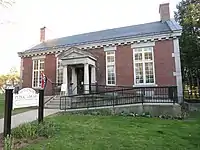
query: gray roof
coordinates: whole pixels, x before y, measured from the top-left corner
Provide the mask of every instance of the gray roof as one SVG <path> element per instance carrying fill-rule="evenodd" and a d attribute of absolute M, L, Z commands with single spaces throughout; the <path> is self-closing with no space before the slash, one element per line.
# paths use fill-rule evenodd
<path fill-rule="evenodd" d="M 141 37 L 145 36 L 158 35 L 164 33 L 170 33 L 174 31 L 181 30 L 181 26 L 176 22 L 172 19 L 171 20 L 164 22 L 159 21 L 143 24 L 129 26 L 104 30 L 100 31 L 93 32 L 76 35 L 59 38 L 46 41 L 37 45 L 30 49 L 25 51 L 25 52 L 32 51 L 36 51 L 41 50 L 39 51 L 45 50 L 51 47 L 55 47 L 72 46 L 84 44 L 91 44 L 91 43 L 107 41 L 111 40 L 124 39 L 132 37 Z"/>

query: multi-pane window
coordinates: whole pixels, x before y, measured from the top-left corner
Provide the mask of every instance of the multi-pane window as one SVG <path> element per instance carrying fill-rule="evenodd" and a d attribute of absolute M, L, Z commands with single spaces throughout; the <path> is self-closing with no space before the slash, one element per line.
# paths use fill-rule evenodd
<path fill-rule="evenodd" d="M 63 69 L 61 65 L 61 60 L 60 62 L 58 58 L 57 61 L 57 79 L 56 79 L 58 84 L 62 84 L 63 82 Z"/>
<path fill-rule="evenodd" d="M 115 51 L 110 51 L 106 52 L 106 79 L 107 85 L 115 85 L 116 83 L 115 67 Z"/>
<path fill-rule="evenodd" d="M 135 79 L 134 77 L 135 84 L 154 84 L 155 82 L 155 75 L 154 66 L 153 51 L 153 47 L 146 47 L 142 48 L 138 48 L 133 50 L 134 58 L 133 63 L 134 61 L 134 65 Z"/>
<path fill-rule="evenodd" d="M 36 87 L 40 87 L 41 85 L 41 73 L 44 72 L 44 59 L 35 59 L 37 60 L 33 60 L 33 85 L 31 86 Z"/>

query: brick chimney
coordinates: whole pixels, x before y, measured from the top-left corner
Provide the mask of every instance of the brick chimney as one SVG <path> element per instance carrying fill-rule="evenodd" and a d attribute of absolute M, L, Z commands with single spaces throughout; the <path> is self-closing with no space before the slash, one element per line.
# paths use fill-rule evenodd
<path fill-rule="evenodd" d="M 44 28 L 40 28 L 40 42 L 44 42 L 45 40 L 45 31 L 46 27 L 42 27 Z"/>
<path fill-rule="evenodd" d="M 170 20 L 170 14 L 169 3 L 162 3 L 164 4 L 160 4 L 159 11 L 160 15 L 160 19 L 163 23 L 164 22 L 168 20 Z"/>

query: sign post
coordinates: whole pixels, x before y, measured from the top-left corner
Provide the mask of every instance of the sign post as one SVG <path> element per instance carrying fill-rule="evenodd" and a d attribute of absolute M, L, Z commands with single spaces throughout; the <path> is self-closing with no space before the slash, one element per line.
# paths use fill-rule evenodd
<path fill-rule="evenodd" d="M 5 106 L 4 110 L 5 108 L 4 115 L 4 136 L 5 138 L 8 134 L 10 137 L 11 131 L 11 117 L 12 113 L 13 97 L 13 89 L 6 89 L 5 92 Z"/>
<path fill-rule="evenodd" d="M 39 101 L 38 114 L 38 123 L 39 123 L 43 122 L 44 112 L 44 89 L 39 89 Z"/>

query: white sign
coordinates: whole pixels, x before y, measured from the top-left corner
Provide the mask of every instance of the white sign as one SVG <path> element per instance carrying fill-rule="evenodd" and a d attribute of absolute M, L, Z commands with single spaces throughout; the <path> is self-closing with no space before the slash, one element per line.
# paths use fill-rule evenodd
<path fill-rule="evenodd" d="M 13 109 L 18 108 L 28 107 L 35 106 L 39 106 L 39 94 L 37 94 L 35 90 L 31 88 L 25 88 L 21 89 L 18 93 L 19 94 L 13 94 Z"/>

